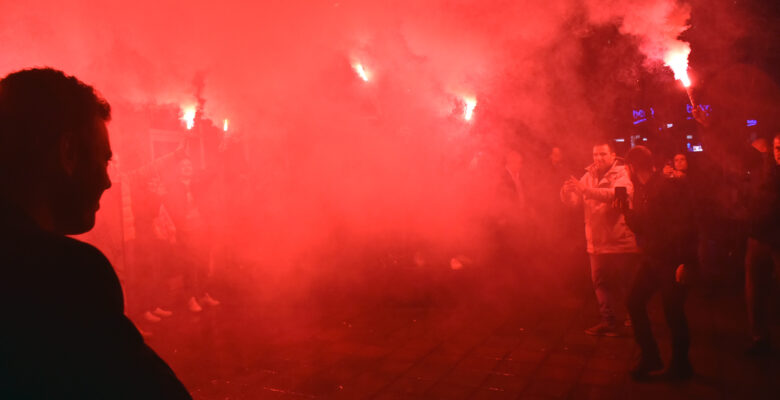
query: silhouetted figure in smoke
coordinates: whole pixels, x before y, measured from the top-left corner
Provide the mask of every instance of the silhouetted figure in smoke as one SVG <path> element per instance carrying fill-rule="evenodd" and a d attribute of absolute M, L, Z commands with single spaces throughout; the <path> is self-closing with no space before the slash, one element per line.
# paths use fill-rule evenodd
<path fill-rule="evenodd" d="M 93 227 L 101 194 L 112 185 L 106 172 L 111 153 L 105 121 L 110 118 L 110 107 L 90 87 L 53 69 L 32 69 L 10 74 L 0 82 L 0 212 L 2 268 L 0 283 L 0 310 L 4 323 L 0 338 L 0 398 L 27 399 L 190 399 L 189 395 L 170 368 L 144 342 L 137 329 L 124 314 L 123 294 L 117 276 L 108 260 L 95 247 L 64 236 L 86 232 Z"/>
<path fill-rule="evenodd" d="M 772 154 L 768 151 L 763 153 L 764 167 L 751 201 L 751 217 L 745 264 L 746 276 L 745 282 L 746 300 L 752 338 L 752 343 L 747 352 L 750 355 L 768 355 L 771 351 L 769 325 L 768 294 L 772 285 L 772 270 L 774 266 L 775 277 L 780 278 L 780 132 L 773 139 Z"/>
<path fill-rule="evenodd" d="M 505 168 L 506 172 L 505 177 L 507 191 L 516 210 L 522 210 L 527 204 L 526 195 L 527 188 L 525 181 L 525 173 L 523 163 L 523 156 L 518 152 L 514 150 L 508 150 L 505 156 Z"/>
<path fill-rule="evenodd" d="M 630 279 L 636 269 L 638 249 L 633 232 L 628 228 L 621 212 L 613 207 L 616 187 L 624 187 L 629 198 L 633 195 L 633 186 L 626 169 L 621 160 L 617 158 L 611 143 L 603 142 L 593 146 L 593 156 L 594 162 L 579 181 L 572 177 L 565 183 L 560 192 L 561 199 L 567 204 L 574 206 L 584 203 L 587 250 L 590 257 L 591 276 L 599 306 L 602 322 L 584 331 L 590 335 L 619 336 L 615 312 Z"/>
<path fill-rule="evenodd" d="M 189 295 L 187 305 L 189 310 L 193 312 L 202 312 L 202 305 L 216 306 L 221 303 L 213 298 L 206 290 L 211 252 L 211 244 L 206 216 L 203 212 L 202 199 L 205 194 L 204 182 L 195 179 L 193 164 L 188 158 L 184 158 L 179 161 L 179 173 L 176 180 L 167 191 L 163 199 L 164 204 L 170 217 L 175 237 L 174 246 L 175 257 L 173 261 L 181 273 L 183 280 L 183 290 Z"/>
<path fill-rule="evenodd" d="M 689 272 L 696 264 L 697 258 L 696 223 L 692 195 L 685 180 L 668 178 L 655 170 L 651 151 L 643 146 L 637 146 L 629 151 L 626 159 L 635 188 L 633 203 L 629 209 L 628 201 L 619 203 L 629 226 L 636 235 L 637 241 L 643 253 L 641 264 L 628 295 L 628 307 L 633 326 L 635 338 L 640 348 L 640 360 L 630 373 L 634 379 L 641 379 L 656 371 L 660 371 L 664 365 L 660 357 L 658 346 L 653 336 L 647 310 L 647 303 L 654 293 L 660 291 L 666 320 L 672 334 L 672 358 L 664 376 L 670 379 L 688 379 L 693 373 L 688 357 L 689 335 L 684 309 L 686 291 L 684 286 Z"/>

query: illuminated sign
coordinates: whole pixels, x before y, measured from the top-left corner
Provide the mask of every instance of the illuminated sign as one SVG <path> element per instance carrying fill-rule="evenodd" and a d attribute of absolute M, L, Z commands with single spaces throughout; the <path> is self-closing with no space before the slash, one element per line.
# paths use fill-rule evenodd
<path fill-rule="evenodd" d="M 712 108 L 711 105 L 701 104 L 700 104 L 696 106 L 700 108 L 701 108 L 705 113 L 708 117 L 711 112 L 712 112 Z M 692 113 L 693 107 L 691 104 L 686 104 L 686 112 L 690 114 Z"/>
<path fill-rule="evenodd" d="M 757 120 L 753 119 L 748 119 L 746 125 L 747 127 L 756 126 L 757 124 Z"/>

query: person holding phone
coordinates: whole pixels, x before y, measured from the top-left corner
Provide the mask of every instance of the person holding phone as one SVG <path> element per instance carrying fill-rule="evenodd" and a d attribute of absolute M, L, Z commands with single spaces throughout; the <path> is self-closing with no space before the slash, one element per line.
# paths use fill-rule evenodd
<path fill-rule="evenodd" d="M 661 359 L 659 349 L 652 332 L 646 305 L 655 292 L 661 293 L 665 318 L 672 336 L 672 355 L 668 368 L 659 376 L 672 380 L 689 379 L 694 373 L 688 357 L 690 339 L 687 321 L 684 311 L 687 284 L 691 269 L 697 264 L 697 233 L 693 199 L 685 180 L 670 178 L 655 169 L 651 151 L 643 146 L 636 146 L 630 150 L 626 158 L 628 168 L 635 189 L 633 203 L 619 202 L 619 206 L 629 227 L 636 234 L 637 242 L 642 251 L 642 260 L 628 295 L 628 309 L 633 325 L 635 339 L 640 348 L 640 357 L 638 363 L 631 371 L 631 376 L 638 380 L 644 379 L 663 369 L 664 365 Z"/>

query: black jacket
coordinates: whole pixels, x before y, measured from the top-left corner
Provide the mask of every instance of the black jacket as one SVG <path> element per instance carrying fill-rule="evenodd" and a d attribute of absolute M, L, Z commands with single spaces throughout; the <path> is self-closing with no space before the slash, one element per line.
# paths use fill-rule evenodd
<path fill-rule="evenodd" d="M 697 255 L 697 235 L 696 212 L 691 191 L 686 178 L 667 178 L 656 172 L 645 184 L 641 185 L 635 182 L 633 208 L 625 212 L 627 225 L 635 233 L 638 245 L 647 257 L 675 267 L 680 264 L 692 267 L 696 267 Z"/>
<path fill-rule="evenodd" d="M 0 203 L 0 316 L 4 324 L 0 332 L 0 399 L 191 399 L 188 392 L 165 362 L 145 344 L 138 330 L 124 314 L 123 296 L 119 281 L 110 263 L 99 250 L 83 242 L 42 231 L 18 210 Z"/>

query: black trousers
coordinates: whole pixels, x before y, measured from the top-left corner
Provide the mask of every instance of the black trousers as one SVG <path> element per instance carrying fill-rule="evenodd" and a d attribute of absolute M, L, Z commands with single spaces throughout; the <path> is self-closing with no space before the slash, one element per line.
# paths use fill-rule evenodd
<path fill-rule="evenodd" d="M 672 336 L 672 362 L 687 361 L 690 342 L 689 331 L 684 309 L 686 290 L 684 286 L 676 282 L 675 277 L 677 264 L 648 259 L 644 259 L 631 286 L 627 300 L 628 311 L 631 318 L 636 342 L 640 348 L 642 357 L 659 357 L 659 351 L 658 346 L 653 334 L 649 317 L 647 311 L 647 303 L 656 292 L 660 292 L 666 321 Z"/>
<path fill-rule="evenodd" d="M 780 249 L 759 241 L 753 238 L 749 238 L 747 243 L 746 260 L 745 264 L 746 274 L 745 285 L 746 301 L 752 337 L 753 341 L 768 341 L 770 336 L 769 324 L 770 320 L 769 297 L 771 290 L 778 282 L 772 279 L 773 268 L 777 279 L 780 280 Z"/>

